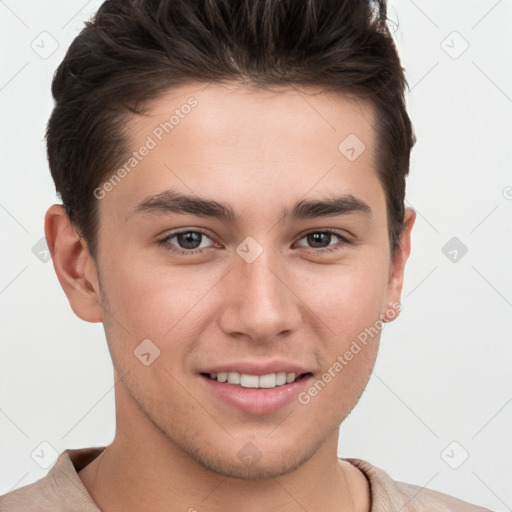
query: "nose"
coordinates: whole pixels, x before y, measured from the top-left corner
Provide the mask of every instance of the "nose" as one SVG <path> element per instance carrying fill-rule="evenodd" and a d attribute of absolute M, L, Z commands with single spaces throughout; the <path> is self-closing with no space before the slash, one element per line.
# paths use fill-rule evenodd
<path fill-rule="evenodd" d="M 293 272 L 275 251 L 265 249 L 253 262 L 240 256 L 235 257 L 234 267 L 225 280 L 224 297 L 219 321 L 221 329 L 228 335 L 242 338 L 246 337 L 258 344 L 265 344 L 275 340 L 279 336 L 288 336 L 297 329 L 302 321 L 302 317 L 300 309 L 302 303 L 293 290 Z"/>

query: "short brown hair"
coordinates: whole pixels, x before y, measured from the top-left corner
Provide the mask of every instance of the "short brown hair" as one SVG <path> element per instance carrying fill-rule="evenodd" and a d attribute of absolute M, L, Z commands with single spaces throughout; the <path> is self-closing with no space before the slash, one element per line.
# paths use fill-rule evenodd
<path fill-rule="evenodd" d="M 97 250 L 97 199 L 92 193 L 125 159 L 130 150 L 124 129 L 127 114 L 143 114 L 142 103 L 157 97 L 171 88 L 190 82 L 217 82 L 237 80 L 263 87 L 287 85 L 319 86 L 350 94 L 370 101 L 376 109 L 379 158 L 377 173 L 385 192 L 391 255 L 398 246 L 403 228 L 405 183 L 409 168 L 409 157 L 415 138 L 404 100 L 406 82 L 394 42 L 387 27 L 386 1 L 356 0 L 110 0 L 103 3 L 94 17 L 73 41 L 53 78 L 52 89 L 55 105 L 48 123 L 46 135 L 49 165 L 56 187 L 71 222 L 85 239 L 93 258 Z"/>

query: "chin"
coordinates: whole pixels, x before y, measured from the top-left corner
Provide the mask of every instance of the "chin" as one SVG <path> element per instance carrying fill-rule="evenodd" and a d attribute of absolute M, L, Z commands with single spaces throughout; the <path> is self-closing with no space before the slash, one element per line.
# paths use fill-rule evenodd
<path fill-rule="evenodd" d="M 294 471 L 298 467 L 302 464 L 302 460 L 294 456 L 284 459 L 280 455 L 276 455 L 271 459 L 262 455 L 261 459 L 250 461 L 241 461 L 236 458 L 219 457 L 213 458 L 205 456 L 195 458 L 196 462 L 205 468 L 217 474 L 231 478 L 245 480 L 264 480 L 278 477 Z"/>
<path fill-rule="evenodd" d="M 278 449 L 274 446 L 262 446 L 265 442 L 249 441 L 237 452 L 229 448 L 221 452 L 206 449 L 202 447 L 196 447 L 186 450 L 191 458 L 202 467 L 217 474 L 230 478 L 246 480 L 264 480 L 279 477 L 293 472 L 313 456 L 324 442 L 319 439 L 316 443 L 304 445 L 304 440 L 299 443 L 295 443 L 288 446 L 281 445 Z"/>

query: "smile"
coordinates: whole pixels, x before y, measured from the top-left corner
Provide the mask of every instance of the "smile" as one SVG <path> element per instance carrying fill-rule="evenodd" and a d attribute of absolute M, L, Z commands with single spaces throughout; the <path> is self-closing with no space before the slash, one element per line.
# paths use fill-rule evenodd
<path fill-rule="evenodd" d="M 286 373 L 286 372 L 271 373 L 261 376 L 235 372 L 221 372 L 219 373 L 211 373 L 205 374 L 213 380 L 223 383 L 227 382 L 229 384 L 246 388 L 263 388 L 267 389 L 292 383 L 307 374 Z"/>

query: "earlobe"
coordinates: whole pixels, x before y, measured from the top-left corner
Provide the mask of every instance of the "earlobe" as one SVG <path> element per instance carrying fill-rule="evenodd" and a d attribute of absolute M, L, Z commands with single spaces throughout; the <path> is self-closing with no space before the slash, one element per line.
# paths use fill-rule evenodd
<path fill-rule="evenodd" d="M 401 234 L 399 247 L 396 250 L 391 263 L 387 294 L 387 308 L 383 315 L 383 322 L 390 322 L 398 317 L 401 309 L 401 301 L 400 303 L 405 267 L 406 263 L 410 254 L 411 246 L 411 232 L 416 219 L 416 212 L 411 208 L 406 208 L 404 215 L 404 224 L 405 228 Z"/>
<path fill-rule="evenodd" d="M 80 318 L 89 322 L 102 322 L 98 281 L 95 262 L 89 253 L 86 241 L 82 239 L 71 224 L 64 208 L 60 205 L 52 205 L 47 211 L 45 217 L 45 235 L 56 274 L 75 314 Z"/>

